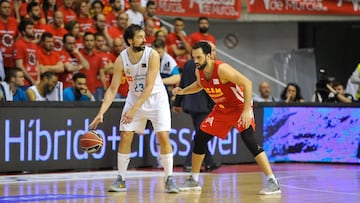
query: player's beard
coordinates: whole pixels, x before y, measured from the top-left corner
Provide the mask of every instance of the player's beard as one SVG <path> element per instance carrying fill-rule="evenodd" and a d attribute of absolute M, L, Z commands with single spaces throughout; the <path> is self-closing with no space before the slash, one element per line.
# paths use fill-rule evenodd
<path fill-rule="evenodd" d="M 138 46 L 133 46 L 132 49 L 134 52 L 140 52 L 144 50 L 145 49 L 145 45 L 142 45 Z"/>
<path fill-rule="evenodd" d="M 200 27 L 199 30 L 200 33 L 207 33 L 208 32 L 208 28 L 206 27 Z"/>
<path fill-rule="evenodd" d="M 206 60 L 205 62 L 197 67 L 198 70 L 204 70 L 207 65 L 207 64 Z"/>

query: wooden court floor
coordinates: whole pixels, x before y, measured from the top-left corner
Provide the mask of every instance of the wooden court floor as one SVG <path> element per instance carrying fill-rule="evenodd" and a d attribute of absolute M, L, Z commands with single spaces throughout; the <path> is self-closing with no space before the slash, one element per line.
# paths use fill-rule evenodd
<path fill-rule="evenodd" d="M 275 203 L 279 202 L 300 203 L 336 203 L 347 203 L 360 202 L 360 165 L 314 164 L 286 163 L 288 164 L 271 164 L 281 184 L 282 194 L 273 196 L 264 196 L 256 194 L 262 187 L 264 179 L 257 165 L 251 164 L 224 166 L 211 173 L 202 173 L 200 180 L 203 186 L 202 192 L 186 192 L 175 194 L 164 193 L 163 186 L 162 170 L 146 169 L 129 170 L 127 180 L 128 191 L 124 193 L 112 193 L 106 192 L 107 186 L 112 183 L 116 175 L 116 171 L 107 171 L 63 173 L 13 175 L 0 175 L 0 203 L 22 202 L 71 203 L 135 203 L 139 202 L 160 203 L 202 203 L 213 202 L 228 203 L 232 202 L 259 203 Z M 181 168 L 176 168 L 174 176 L 177 183 L 181 183 L 186 178 L 186 173 L 181 172 Z"/>

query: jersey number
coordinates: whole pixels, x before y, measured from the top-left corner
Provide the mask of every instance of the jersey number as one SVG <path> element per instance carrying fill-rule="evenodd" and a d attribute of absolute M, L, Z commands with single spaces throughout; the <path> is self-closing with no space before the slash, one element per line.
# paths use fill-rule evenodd
<path fill-rule="evenodd" d="M 135 92 L 143 92 L 144 88 L 144 84 L 142 83 L 137 83 L 135 86 Z"/>

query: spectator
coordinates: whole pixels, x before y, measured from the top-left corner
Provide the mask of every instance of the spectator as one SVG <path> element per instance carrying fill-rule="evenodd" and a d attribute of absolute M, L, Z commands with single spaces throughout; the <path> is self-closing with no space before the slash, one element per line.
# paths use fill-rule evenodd
<path fill-rule="evenodd" d="M 94 97 L 88 89 L 87 84 L 86 75 L 82 73 L 77 73 L 75 74 L 74 74 L 72 79 L 73 81 L 73 85 L 74 86 L 65 88 L 63 92 L 63 101 L 95 101 L 95 99 Z"/>
<path fill-rule="evenodd" d="M 163 26 L 160 19 L 156 16 L 156 12 L 157 6 L 155 1 L 151 0 L 146 3 L 146 9 L 144 17 L 144 21 L 146 21 L 148 19 L 152 19 L 154 23 L 154 30 L 157 31 Z"/>
<path fill-rule="evenodd" d="M 327 100 L 326 100 L 327 102 L 340 103 L 352 103 L 354 100 L 353 96 L 351 94 L 347 93 L 345 93 L 345 89 L 343 84 L 341 82 L 335 81 L 334 81 L 332 86 L 328 84 L 327 85 L 328 90 L 329 88 L 330 93 Z"/>
<path fill-rule="evenodd" d="M 153 42 L 155 41 L 154 28 L 154 21 L 150 19 L 149 19 L 145 21 L 145 26 L 144 28 L 146 41 L 146 45 L 151 47 Z"/>
<path fill-rule="evenodd" d="M 58 6 L 56 4 L 56 0 L 44 0 L 43 7 L 42 5 L 43 9 L 43 12 L 45 16 L 46 24 L 52 24 L 54 19 L 53 20 L 55 11 L 59 10 L 58 9 Z"/>
<path fill-rule="evenodd" d="M 117 17 L 117 22 L 115 26 L 110 26 L 108 30 L 109 35 L 114 39 L 118 37 L 123 37 L 123 34 L 128 25 L 128 21 L 129 19 L 127 13 L 123 12 L 121 12 Z"/>
<path fill-rule="evenodd" d="M 114 63 L 116 59 L 125 48 L 125 46 L 124 39 L 119 37 L 113 40 L 113 46 L 112 57 L 112 62 Z M 117 95 L 116 94 L 116 98 L 126 98 L 128 93 L 129 87 L 129 86 L 126 79 L 125 73 L 123 73 Z M 105 69 L 105 73 L 111 75 L 111 79 L 112 79 L 114 66 L 113 68 L 113 66 L 109 69 Z"/>
<path fill-rule="evenodd" d="M 40 72 L 40 73 L 49 72 L 60 73 L 64 72 L 64 65 L 60 58 L 60 54 L 58 52 L 54 51 L 54 41 L 53 36 L 52 34 L 48 32 L 44 32 L 41 37 L 40 40 L 40 47 L 37 52 L 38 56 L 38 61 Z"/>
<path fill-rule="evenodd" d="M 73 74 L 81 70 L 82 69 L 89 69 L 89 64 L 87 60 L 84 57 L 78 50 L 76 47 L 75 42 L 75 38 L 74 36 L 70 34 L 65 34 L 63 40 L 64 48 L 60 53 L 60 58 L 64 65 L 64 72 L 59 76 L 59 80 L 63 83 L 63 87 L 65 88 L 71 86 L 72 86 L 72 80 Z"/>
<path fill-rule="evenodd" d="M 89 69 L 85 70 L 85 69 L 80 70 L 80 72 L 84 73 L 87 77 L 89 90 L 90 90 L 92 94 L 94 94 L 96 100 L 99 101 L 103 99 L 104 93 L 107 87 L 106 86 L 105 76 L 104 71 L 99 70 L 104 68 L 104 66 L 101 57 L 96 51 L 95 48 L 95 37 L 93 33 L 87 32 L 84 35 L 84 48 L 80 52 L 89 63 Z"/>
<path fill-rule="evenodd" d="M 103 63 L 103 67 L 105 68 L 99 69 L 100 73 L 101 71 L 100 75 L 104 74 L 105 78 L 105 83 L 107 83 L 102 85 L 107 88 L 110 85 L 111 81 L 111 76 L 110 74 L 106 74 L 106 71 L 110 69 L 113 69 L 114 64 L 111 58 L 112 56 L 110 52 L 108 47 L 105 44 L 105 38 L 102 33 L 96 33 L 95 36 L 95 47 L 96 51 L 100 56 Z"/>
<path fill-rule="evenodd" d="M 51 100 L 48 96 L 54 89 L 56 86 L 58 81 L 57 77 L 54 72 L 45 72 L 40 75 L 40 82 L 39 84 L 30 86 L 26 91 L 27 96 L 30 102 L 31 101 L 46 101 Z"/>
<path fill-rule="evenodd" d="M 27 6 L 27 12 L 29 20 L 30 20 L 33 22 L 35 35 L 35 43 L 38 43 L 43 32 L 44 33 L 47 29 L 47 27 L 44 19 L 42 19 L 41 14 L 41 8 L 39 3 L 32 1 L 34 2 L 30 2 Z"/>
<path fill-rule="evenodd" d="M 346 92 L 351 94 L 356 100 L 360 100 L 360 65 L 359 63 L 349 79 L 348 80 L 346 88 Z"/>
<path fill-rule="evenodd" d="M 82 34 L 80 30 L 80 25 L 78 21 L 69 21 L 69 22 L 65 24 L 65 28 L 68 32 L 68 33 L 72 34 L 75 38 L 76 42 L 76 48 L 78 49 L 82 49 L 84 47 L 83 44 L 83 39 Z"/>
<path fill-rule="evenodd" d="M 26 80 L 24 86 L 34 85 L 38 79 L 38 73 L 39 75 L 37 56 L 37 46 L 33 41 L 35 37 L 34 28 L 33 22 L 28 20 L 22 20 L 19 24 L 19 32 L 21 33 L 22 37 L 15 43 L 14 47 L 14 51 L 13 53 L 15 62 L 15 66 L 21 68 L 24 74 Z"/>
<path fill-rule="evenodd" d="M 191 46 L 200 41 L 205 41 L 210 42 L 216 45 L 216 40 L 214 36 L 208 33 L 209 25 L 209 23 L 208 18 L 203 16 L 204 17 L 199 17 L 198 22 L 198 29 L 200 30 L 191 34 L 190 33 L 189 39 L 190 37 Z"/>
<path fill-rule="evenodd" d="M 89 1 L 87 0 L 81 0 L 75 2 L 74 10 L 77 14 L 78 15 L 77 20 L 79 23 L 80 27 L 80 31 L 81 33 L 85 33 L 89 28 L 91 28 L 94 23 L 94 21 L 90 14 L 89 9 Z"/>
<path fill-rule="evenodd" d="M 120 13 L 122 12 L 121 5 L 121 0 L 110 0 L 110 2 L 109 2 L 111 6 L 112 10 L 106 14 L 106 21 L 108 26 L 116 26 L 117 22 L 117 18 Z"/>
<path fill-rule="evenodd" d="M 281 96 L 281 100 L 287 103 L 294 102 L 304 102 L 304 100 L 301 94 L 301 90 L 299 86 L 297 84 L 293 83 L 288 83 L 287 85 L 282 92 L 280 98 Z"/>
<path fill-rule="evenodd" d="M 92 17 L 94 17 L 99 14 L 103 14 L 104 6 L 103 2 L 99 0 L 94 0 L 96 1 L 93 1 L 91 5 L 91 9 L 90 14 L 91 12 Z"/>
<path fill-rule="evenodd" d="M 95 15 L 93 19 L 94 19 L 94 27 L 88 29 L 87 32 L 90 32 L 94 34 L 96 33 L 100 33 L 104 36 L 106 40 L 106 44 L 108 47 L 112 47 L 112 38 L 109 34 L 106 22 L 106 18 L 105 18 L 104 14 L 97 14 L 99 15 Z"/>
<path fill-rule="evenodd" d="M 13 17 L 11 17 L 11 10 L 12 10 L 10 2 L 6 0 L 1 0 L 0 3 L 0 47 L 2 52 L 3 58 L 4 68 L 7 69 L 15 66 L 13 58 L 13 53 L 14 43 L 15 41 L 18 37 L 18 24 L 17 20 Z"/>
<path fill-rule="evenodd" d="M 275 102 L 279 100 L 271 95 L 271 88 L 269 83 L 267 82 L 261 82 L 259 85 L 259 91 L 260 95 L 255 96 L 253 99 L 253 101 L 258 102 Z"/>
<path fill-rule="evenodd" d="M 0 83 L 0 101 L 27 101 L 27 97 L 25 91 L 20 88 L 20 87 L 24 86 L 24 76 L 23 72 L 20 68 L 12 67 L 14 68 L 7 69 L 7 73 L 4 81 Z"/>
<path fill-rule="evenodd" d="M 24 19 L 28 19 L 32 17 L 29 16 L 29 9 L 28 11 L 29 5 L 29 4 L 33 3 L 37 3 L 40 7 L 39 12 L 40 10 L 40 16 L 39 20 L 41 22 L 39 23 L 46 24 L 46 21 L 45 16 L 42 10 L 41 9 L 41 4 L 40 0 L 31 0 L 27 1 L 23 1 L 20 6 L 18 14 L 19 16 L 20 17 L 16 19 L 20 19 L 19 22 Z"/>
<path fill-rule="evenodd" d="M 174 19 L 174 32 L 172 32 L 167 35 L 166 42 L 167 50 L 170 55 L 175 59 L 180 69 L 183 68 L 184 63 L 191 58 L 190 55 L 191 51 L 191 47 L 189 41 L 190 39 L 185 35 L 184 30 L 185 24 L 184 26 L 184 21 L 183 19 L 178 17 Z"/>
<path fill-rule="evenodd" d="M 64 28 L 64 17 L 62 12 L 60 11 L 55 11 L 54 14 L 53 19 L 54 19 L 52 24 L 47 26 L 49 27 L 46 29 L 53 35 L 54 41 L 54 51 L 60 52 L 62 50 L 63 46 L 63 37 L 67 32 L 68 31 Z"/>
<path fill-rule="evenodd" d="M 155 36 L 156 39 L 160 39 L 166 41 L 167 34 L 168 33 L 164 32 L 165 31 L 161 29 L 157 31 L 156 31 L 154 36 Z"/>
<path fill-rule="evenodd" d="M 76 20 L 77 20 L 77 15 L 73 9 L 74 1 L 75 0 L 63 0 L 63 4 L 59 9 L 63 14 L 65 16 L 64 21 L 65 24 L 69 22 L 69 21 Z"/>
<path fill-rule="evenodd" d="M 139 0 L 129 0 L 130 8 L 125 12 L 127 13 L 129 18 L 130 24 L 136 24 L 142 26 L 140 27 L 144 27 L 144 18 L 142 13 L 141 12 L 141 8 Z"/>

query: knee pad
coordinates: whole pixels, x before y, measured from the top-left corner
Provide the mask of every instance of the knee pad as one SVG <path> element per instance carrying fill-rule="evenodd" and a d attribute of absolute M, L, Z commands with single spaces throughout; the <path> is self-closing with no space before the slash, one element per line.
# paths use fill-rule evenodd
<path fill-rule="evenodd" d="M 195 136 L 193 143 L 194 141 L 193 153 L 198 154 L 205 154 L 207 147 L 207 142 L 213 138 L 213 136 L 204 132 L 200 130 L 199 130 Z"/>
<path fill-rule="evenodd" d="M 255 157 L 259 154 L 264 151 L 263 149 L 257 141 L 255 135 L 254 136 L 254 131 L 251 125 L 250 127 L 242 132 L 241 133 L 241 137 L 244 143 L 249 150 L 253 155 Z"/>

